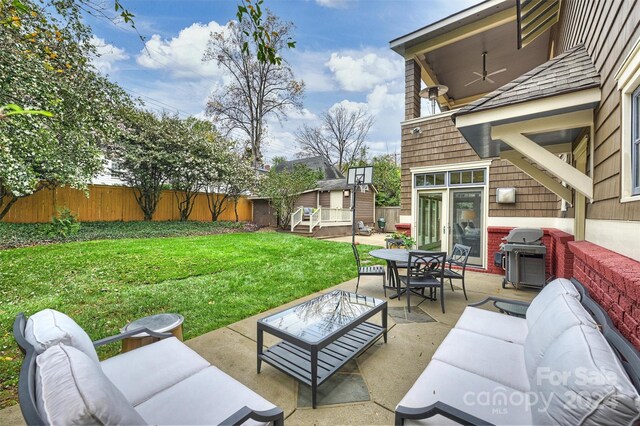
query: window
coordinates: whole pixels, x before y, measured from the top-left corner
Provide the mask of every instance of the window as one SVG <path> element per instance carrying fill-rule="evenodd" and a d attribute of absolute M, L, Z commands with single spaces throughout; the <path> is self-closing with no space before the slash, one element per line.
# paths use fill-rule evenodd
<path fill-rule="evenodd" d="M 485 169 L 477 169 L 475 170 L 468 170 L 445 172 L 426 173 L 416 174 L 414 184 L 416 188 L 424 188 L 450 186 L 463 185 L 476 185 L 485 183 Z"/>
<path fill-rule="evenodd" d="M 479 184 L 483 184 L 485 181 L 485 172 L 484 168 L 479 170 L 473 170 L 455 171 L 449 172 L 449 185 L 460 185 Z"/>
<path fill-rule="evenodd" d="M 415 187 L 423 188 L 424 187 L 445 186 L 445 172 L 439 172 L 437 173 L 427 173 L 419 174 L 415 175 Z"/>
<path fill-rule="evenodd" d="M 631 182 L 632 186 L 631 189 L 632 195 L 640 195 L 640 88 L 637 88 L 632 96 L 631 121 Z"/>
<path fill-rule="evenodd" d="M 621 93 L 621 159 L 621 202 L 635 202 L 640 201 L 640 37 L 616 73 L 617 86 Z"/>

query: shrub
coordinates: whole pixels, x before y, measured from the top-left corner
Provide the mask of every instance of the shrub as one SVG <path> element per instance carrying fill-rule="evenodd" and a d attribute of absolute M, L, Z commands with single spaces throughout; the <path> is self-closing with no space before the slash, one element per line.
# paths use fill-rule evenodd
<path fill-rule="evenodd" d="M 64 207 L 60 208 L 57 208 L 57 214 L 52 217 L 52 222 L 49 227 L 48 234 L 50 237 L 67 238 L 76 235 L 80 229 L 81 225 L 76 216 L 68 207 Z"/>

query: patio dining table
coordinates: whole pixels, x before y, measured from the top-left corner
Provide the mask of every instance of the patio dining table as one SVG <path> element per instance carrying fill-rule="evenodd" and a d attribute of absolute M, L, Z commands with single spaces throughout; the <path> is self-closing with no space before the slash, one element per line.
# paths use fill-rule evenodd
<path fill-rule="evenodd" d="M 397 292 L 389 297 L 391 298 L 397 298 L 407 290 L 402 288 L 401 289 L 398 271 L 397 264 L 408 263 L 409 255 L 409 251 L 405 249 L 377 249 L 369 252 L 369 255 L 376 258 L 386 260 L 387 264 L 387 269 L 389 272 L 389 279 L 385 287 L 387 289 L 391 289 Z"/>

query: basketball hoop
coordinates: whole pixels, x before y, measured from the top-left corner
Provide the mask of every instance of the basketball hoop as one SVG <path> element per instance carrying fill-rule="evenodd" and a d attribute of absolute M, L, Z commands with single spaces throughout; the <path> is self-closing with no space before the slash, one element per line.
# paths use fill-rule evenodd
<path fill-rule="evenodd" d="M 359 185 L 360 191 L 362 193 L 366 193 L 368 190 L 368 185 Z"/>

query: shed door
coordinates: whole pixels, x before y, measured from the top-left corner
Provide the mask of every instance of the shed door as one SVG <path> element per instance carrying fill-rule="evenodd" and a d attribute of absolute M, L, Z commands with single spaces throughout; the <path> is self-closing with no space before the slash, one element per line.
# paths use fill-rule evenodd
<path fill-rule="evenodd" d="M 330 192 L 330 208 L 335 209 L 342 209 L 343 207 L 343 192 L 341 191 L 334 191 Z"/>

